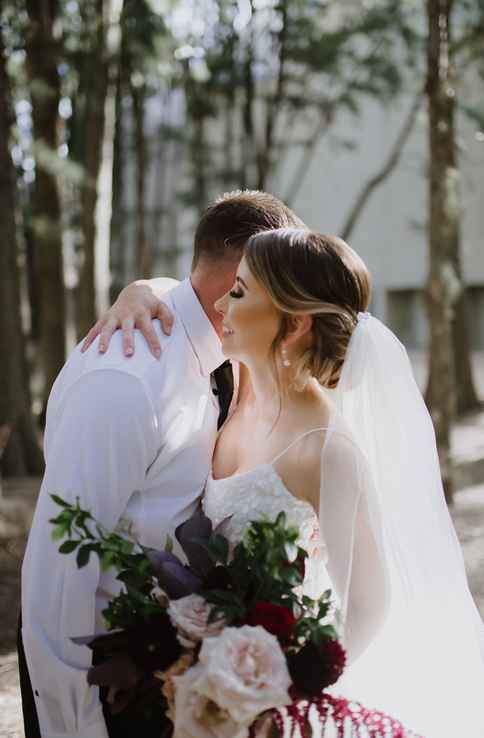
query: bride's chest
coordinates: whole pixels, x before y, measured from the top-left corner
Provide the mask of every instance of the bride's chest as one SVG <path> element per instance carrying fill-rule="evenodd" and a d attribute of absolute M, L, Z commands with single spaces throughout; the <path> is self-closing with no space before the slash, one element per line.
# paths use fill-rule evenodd
<path fill-rule="evenodd" d="M 285 512 L 289 524 L 297 528 L 299 532 L 299 543 L 308 551 L 314 542 L 319 540 L 319 527 L 317 517 L 309 504 L 297 499 L 288 491 L 271 465 L 263 464 L 249 472 L 234 475 L 226 479 L 208 479 L 203 500 L 204 510 L 215 526 L 228 519 L 224 527 L 224 533 L 232 544 L 238 543 L 242 538 L 245 530 L 251 521 L 266 517 L 273 521 L 281 511 Z"/>

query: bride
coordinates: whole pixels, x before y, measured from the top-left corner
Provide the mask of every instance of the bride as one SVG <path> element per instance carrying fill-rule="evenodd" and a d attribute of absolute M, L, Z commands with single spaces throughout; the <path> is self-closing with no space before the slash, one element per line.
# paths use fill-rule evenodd
<path fill-rule="evenodd" d="M 220 430 L 203 504 L 214 523 L 231 515 L 227 535 L 235 544 L 252 518 L 285 510 L 290 521 L 299 527 L 301 543 L 311 554 L 304 585 L 313 597 L 331 586 L 341 613 L 349 665 L 332 692 L 388 712 L 426 738 L 483 738 L 484 726 L 481 704 L 484 684 L 483 627 L 468 588 L 460 547 L 445 503 L 432 424 L 412 374 L 404 348 L 389 329 L 366 311 L 370 295 L 369 275 L 361 259 L 343 241 L 304 230 L 282 229 L 257 234 L 249 240 L 232 289 L 215 304 L 223 319 L 222 352 L 241 366 L 238 405 Z"/>

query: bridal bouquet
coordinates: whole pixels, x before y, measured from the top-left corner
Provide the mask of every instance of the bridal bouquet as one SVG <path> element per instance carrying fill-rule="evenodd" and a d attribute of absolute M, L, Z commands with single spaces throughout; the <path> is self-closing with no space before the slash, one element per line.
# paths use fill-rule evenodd
<path fill-rule="evenodd" d="M 103 612 L 110 633 L 100 636 L 88 636 L 72 640 L 93 649 L 97 663 L 88 671 L 88 683 L 110 688 L 108 700 L 114 713 L 123 709 L 140 696 L 139 684 L 143 684 L 143 696 L 164 709 L 173 724 L 174 738 L 244 738 L 267 735 L 289 738 L 325 735 L 330 721 L 338 738 L 350 736 L 410 738 L 399 723 L 386 716 L 323 692 L 341 677 L 347 656 L 338 639 L 330 589 L 315 601 L 302 593 L 307 552 L 297 545 L 298 531 L 288 525 L 283 511 L 275 521 L 261 520 L 251 522 L 242 541 L 232 550 L 224 534 L 224 522 L 213 531 L 211 522 L 200 510 L 176 529 L 175 536 L 187 560 L 186 565 L 173 552 L 173 542 L 168 539 L 164 551 L 153 550 L 117 534 L 106 532 L 88 512 L 53 495 L 62 510 L 52 521 L 54 539 L 65 539 L 58 550 L 64 554 L 76 553 L 78 567 L 86 566 L 92 553 L 98 555 L 102 569 L 115 567 L 124 589 Z"/>
<path fill-rule="evenodd" d="M 78 567 L 86 566 L 92 553 L 98 554 L 102 568 L 115 567 L 125 587 L 103 613 L 111 634 L 73 639 L 78 643 L 91 646 L 104 663 L 91 669 L 87 679 L 94 684 L 96 674 L 119 689 L 117 701 L 112 693 L 113 710 L 124 704 L 127 691 L 149 670 L 159 681 L 159 698 L 166 700 L 168 717 L 173 721 L 175 738 L 211 736 L 245 738 L 258 718 L 271 709 L 290 705 L 296 698 L 316 696 L 340 677 L 346 661 L 332 619 L 331 592 L 327 590 L 317 602 L 301 594 L 307 552 L 297 546 L 298 530 L 287 525 L 285 513 L 281 512 L 275 521 L 263 520 L 251 522 L 242 541 L 232 551 L 223 533 L 223 522 L 216 530 L 201 510 L 176 529 L 175 535 L 188 560 L 186 565 L 173 553 L 171 540 L 163 551 L 149 549 L 116 534 L 106 532 L 88 512 L 53 495 L 62 510 L 54 520 L 53 538 L 66 539 L 58 550 L 65 554 L 76 552 Z"/>

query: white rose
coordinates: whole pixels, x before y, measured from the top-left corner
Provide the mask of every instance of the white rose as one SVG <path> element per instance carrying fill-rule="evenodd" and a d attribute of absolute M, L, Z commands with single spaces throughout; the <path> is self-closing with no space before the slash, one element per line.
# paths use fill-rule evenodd
<path fill-rule="evenodd" d="M 217 638 L 210 638 L 203 642 L 199 657 L 200 666 L 203 667 L 203 677 L 197 685 L 198 691 L 226 711 L 236 723 L 249 724 L 262 712 L 271 708 L 290 704 L 291 700 L 288 693 L 291 681 L 284 655 L 276 637 L 269 633 L 261 626 L 244 626 L 240 628 L 225 628 Z"/>
<path fill-rule="evenodd" d="M 182 645 L 189 647 L 193 645 L 190 641 L 198 642 L 204 638 L 211 636 L 218 635 L 224 626 L 224 619 L 219 619 L 210 623 L 208 621 L 213 605 L 209 604 L 204 598 L 197 594 L 193 594 L 170 602 L 167 612 L 173 625 L 179 632 Z"/>
<path fill-rule="evenodd" d="M 175 714 L 173 738 L 248 738 L 249 732 L 249 724 L 243 724 L 235 723 L 227 712 L 222 709 L 206 696 L 200 693 L 199 688 L 204 679 L 204 666 L 197 664 L 182 675 L 172 677 L 175 689 Z"/>

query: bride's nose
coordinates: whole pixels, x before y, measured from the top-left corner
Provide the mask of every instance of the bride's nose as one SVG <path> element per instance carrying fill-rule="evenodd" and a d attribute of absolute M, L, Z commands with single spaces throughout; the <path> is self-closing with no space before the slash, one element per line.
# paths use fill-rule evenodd
<path fill-rule="evenodd" d="M 220 313 L 223 317 L 225 315 L 229 293 L 227 291 L 222 297 L 215 301 L 214 306 L 216 311 Z"/>

